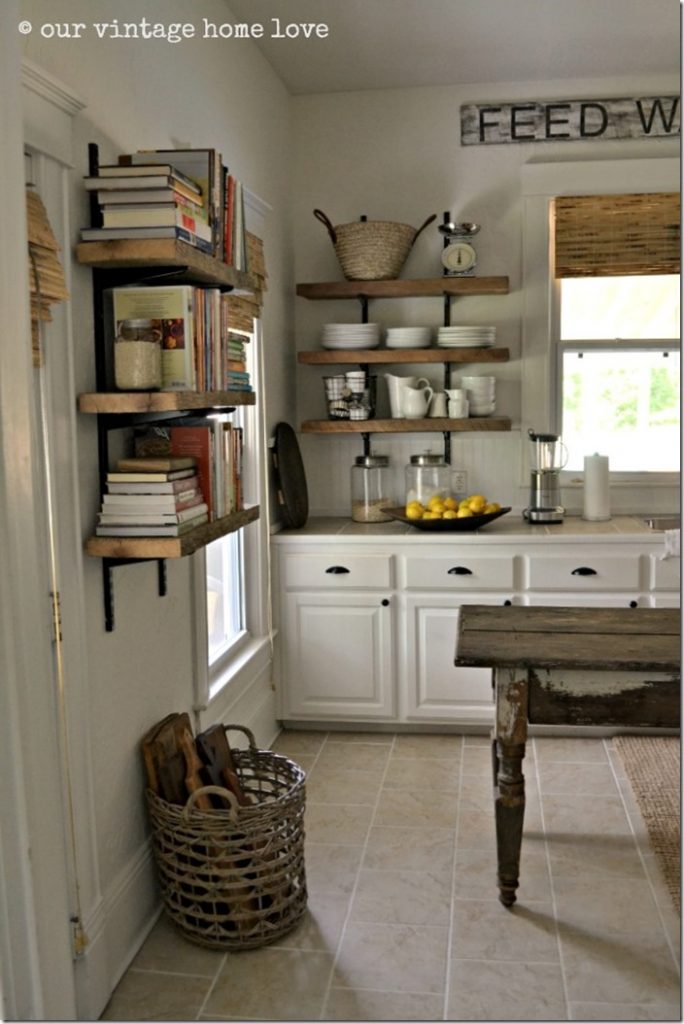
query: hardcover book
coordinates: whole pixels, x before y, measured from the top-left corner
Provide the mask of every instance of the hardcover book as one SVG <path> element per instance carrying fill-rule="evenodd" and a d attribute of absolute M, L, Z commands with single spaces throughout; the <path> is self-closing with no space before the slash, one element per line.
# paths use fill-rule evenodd
<path fill-rule="evenodd" d="M 207 522 L 208 518 L 206 514 L 180 524 L 126 526 L 122 525 L 96 525 L 95 530 L 96 536 L 179 536 Z"/>
<path fill-rule="evenodd" d="M 193 286 L 185 285 L 161 286 L 139 286 L 112 288 L 114 330 L 118 333 L 121 322 L 128 319 L 144 319 L 156 321 L 162 337 L 162 391 L 182 391 L 195 389 L 194 356 Z"/>

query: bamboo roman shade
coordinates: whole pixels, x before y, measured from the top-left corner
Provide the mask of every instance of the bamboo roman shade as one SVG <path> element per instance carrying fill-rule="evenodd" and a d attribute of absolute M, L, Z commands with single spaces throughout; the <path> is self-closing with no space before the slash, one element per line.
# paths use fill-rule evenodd
<path fill-rule="evenodd" d="M 554 202 L 555 212 L 555 274 L 556 278 L 662 274 L 680 273 L 680 198 L 678 193 L 644 193 L 557 197 Z"/>
<path fill-rule="evenodd" d="M 265 264 L 263 241 L 251 232 L 246 232 L 247 270 L 257 280 L 257 290 L 253 293 L 231 293 L 226 300 L 228 309 L 229 327 L 250 333 L 253 329 L 253 318 L 260 318 L 263 301 L 263 293 L 267 288 L 267 274 Z"/>
<path fill-rule="evenodd" d="M 52 320 L 50 305 L 69 298 L 63 270 L 58 255 L 60 249 L 51 227 L 45 207 L 37 193 L 28 186 L 26 192 L 29 276 L 32 343 L 33 359 L 34 366 L 43 365 L 40 347 L 40 323 Z"/>

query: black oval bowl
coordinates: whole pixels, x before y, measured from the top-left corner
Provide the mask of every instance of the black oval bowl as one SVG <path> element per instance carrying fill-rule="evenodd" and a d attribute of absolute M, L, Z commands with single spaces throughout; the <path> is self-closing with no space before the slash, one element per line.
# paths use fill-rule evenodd
<path fill-rule="evenodd" d="M 496 512 L 453 519 L 411 519 L 405 516 L 405 508 L 384 508 L 384 512 L 393 519 L 414 527 L 420 530 L 438 532 L 462 532 L 475 530 L 510 512 L 512 507 L 503 507 Z"/>

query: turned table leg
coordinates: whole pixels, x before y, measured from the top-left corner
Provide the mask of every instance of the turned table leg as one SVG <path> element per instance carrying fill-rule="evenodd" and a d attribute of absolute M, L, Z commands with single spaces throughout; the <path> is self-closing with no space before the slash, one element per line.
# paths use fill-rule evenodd
<path fill-rule="evenodd" d="M 496 825 L 499 899 L 507 908 L 515 902 L 519 878 L 519 868 L 525 803 L 524 780 L 522 768 L 527 730 L 528 684 L 526 670 L 517 672 L 509 669 L 497 669 L 495 673 L 496 685 L 496 744 L 493 750 L 495 773 L 495 821 Z"/>

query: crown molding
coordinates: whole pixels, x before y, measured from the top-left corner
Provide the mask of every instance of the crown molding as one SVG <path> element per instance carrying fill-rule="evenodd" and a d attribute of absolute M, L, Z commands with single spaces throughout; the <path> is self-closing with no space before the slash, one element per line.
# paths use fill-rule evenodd
<path fill-rule="evenodd" d="M 86 104 L 75 92 L 55 77 L 28 59 L 23 58 L 21 65 L 21 80 L 22 86 L 37 94 L 71 116 L 75 115 L 85 108 Z"/>

